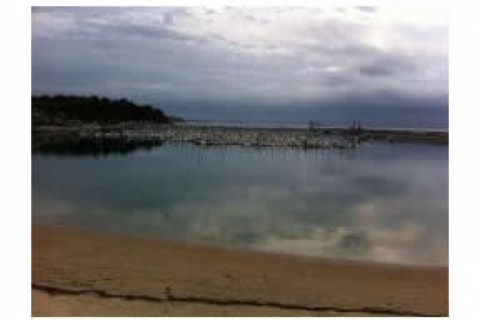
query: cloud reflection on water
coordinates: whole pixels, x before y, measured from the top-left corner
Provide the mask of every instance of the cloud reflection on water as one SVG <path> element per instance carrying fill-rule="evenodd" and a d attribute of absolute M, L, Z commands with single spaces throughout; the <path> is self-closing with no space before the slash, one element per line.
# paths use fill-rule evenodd
<path fill-rule="evenodd" d="M 141 235 L 168 237 L 176 239 L 230 245 L 261 250 L 305 255 L 412 264 L 430 264 L 445 265 L 448 261 L 448 166 L 441 148 L 412 153 L 411 147 L 378 146 L 363 153 L 352 154 L 298 153 L 230 149 L 223 153 L 218 150 L 202 151 L 202 160 L 188 161 L 198 156 L 196 148 L 171 149 L 120 158 L 89 161 L 83 160 L 60 160 L 38 158 L 34 163 L 33 200 L 33 220 L 51 224 L 59 224 Z M 91 175 L 93 168 L 98 171 L 98 175 Z"/>

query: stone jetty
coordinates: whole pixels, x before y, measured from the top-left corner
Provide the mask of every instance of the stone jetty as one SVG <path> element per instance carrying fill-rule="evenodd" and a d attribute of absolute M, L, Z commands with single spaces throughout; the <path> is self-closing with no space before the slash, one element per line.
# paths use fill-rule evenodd
<path fill-rule="evenodd" d="M 358 137 L 333 134 L 329 135 L 319 132 L 311 132 L 307 130 L 285 129 L 226 128 L 222 127 L 169 126 L 161 125 L 141 127 L 135 126 L 112 126 L 104 127 L 91 126 L 67 127 L 44 127 L 35 129 L 34 136 L 54 134 L 55 137 L 71 139 L 118 139 L 128 141 L 154 141 L 164 143 L 189 143 L 201 146 L 223 146 L 232 145 L 248 147 L 281 147 L 311 149 L 330 148 L 354 148 L 361 142 Z"/>
<path fill-rule="evenodd" d="M 352 149 L 369 140 L 383 140 L 389 142 L 417 142 L 441 144 L 448 144 L 448 133 L 438 132 L 426 132 L 379 130 L 365 130 L 353 132 L 347 128 L 327 128 L 314 130 L 306 129 L 280 128 L 215 127 L 204 127 L 188 125 L 168 125 L 129 123 L 123 123 L 114 125 L 103 126 L 94 124 L 67 126 L 51 126 L 35 127 L 33 133 L 34 142 L 60 139 L 64 141 L 79 139 L 97 141 L 105 140 L 112 141 L 116 140 L 130 143 L 157 144 L 169 143 L 174 144 L 194 144 L 200 146 L 227 146 L 231 145 L 247 147 L 277 147 L 307 149 Z"/>

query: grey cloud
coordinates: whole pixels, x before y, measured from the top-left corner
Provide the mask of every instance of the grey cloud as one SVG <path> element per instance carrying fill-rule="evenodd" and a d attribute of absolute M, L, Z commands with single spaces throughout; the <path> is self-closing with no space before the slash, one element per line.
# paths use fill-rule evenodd
<path fill-rule="evenodd" d="M 80 38 L 116 38 L 120 40 L 127 39 L 130 37 L 144 37 L 148 39 L 167 39 L 183 41 L 198 39 L 196 38 L 169 28 L 174 22 L 175 13 L 171 12 L 167 12 L 160 16 L 164 17 L 156 21 L 152 24 L 146 24 L 142 22 L 133 22 L 121 17 L 120 18 L 115 15 L 109 14 L 102 16 L 98 19 L 83 19 L 77 16 L 75 20 L 76 25 L 74 29 L 69 31 L 69 35 L 74 35 Z"/>
<path fill-rule="evenodd" d="M 376 7 L 370 6 L 355 6 L 357 7 L 353 7 L 356 9 L 363 12 L 370 13 L 375 13 L 378 9 Z"/>
<path fill-rule="evenodd" d="M 416 71 L 417 67 L 415 64 L 415 59 L 414 59 L 401 55 L 387 54 L 389 55 L 381 54 L 377 54 L 377 57 L 373 56 L 370 62 L 364 64 L 359 66 L 358 70 L 362 75 L 367 76 L 378 76 L 382 77 L 398 75 L 402 73 L 406 73 L 410 74 Z"/>
<path fill-rule="evenodd" d="M 395 72 L 395 68 L 390 67 L 392 66 L 385 65 L 371 64 L 369 65 L 361 66 L 357 69 L 363 74 L 369 76 L 386 76 L 390 75 Z"/>
<path fill-rule="evenodd" d="M 164 23 L 167 25 L 170 25 L 174 23 L 174 14 L 170 12 L 163 14 Z"/>
<path fill-rule="evenodd" d="M 376 26 L 331 19 L 306 22 L 299 31 L 293 31 L 289 39 L 276 31 L 274 22 L 268 22 L 268 28 L 260 23 L 270 19 L 245 12 L 238 29 L 255 28 L 264 38 L 236 37 L 237 30 L 229 31 L 229 27 L 210 31 L 201 18 L 215 19 L 225 13 L 205 11 L 199 14 L 180 8 L 145 9 L 137 8 L 34 8 L 31 14 L 61 17 L 70 24 L 58 26 L 49 23 L 53 19 L 33 19 L 32 52 L 32 85 L 34 93 L 91 93 L 140 99 L 144 102 L 187 108 L 200 105 L 216 107 L 227 106 L 279 106 L 294 105 L 310 107 L 365 105 L 445 105 L 448 101 L 448 90 L 446 54 L 438 45 L 446 38 L 445 28 L 404 27 L 406 40 L 411 39 L 414 50 L 406 52 L 390 50 L 374 46 L 365 39 Z M 438 75 L 434 72 L 424 90 L 408 78 L 421 78 L 430 70 L 444 70 Z M 281 9 L 278 14 L 289 14 L 289 10 Z M 36 32 L 48 26 L 50 32 Z M 236 8 L 226 11 L 233 15 Z"/>
<path fill-rule="evenodd" d="M 189 40 L 197 40 L 197 38 L 186 35 L 176 31 L 161 27 L 155 26 L 148 26 L 136 25 L 124 26 L 118 25 L 120 26 L 115 26 L 104 28 L 104 32 L 110 32 L 110 34 L 115 34 L 115 35 L 124 37 L 129 35 L 134 36 L 140 36 L 148 38 L 154 38 L 151 40 L 160 39 L 158 40 L 165 39 L 178 40 L 182 41 Z"/>

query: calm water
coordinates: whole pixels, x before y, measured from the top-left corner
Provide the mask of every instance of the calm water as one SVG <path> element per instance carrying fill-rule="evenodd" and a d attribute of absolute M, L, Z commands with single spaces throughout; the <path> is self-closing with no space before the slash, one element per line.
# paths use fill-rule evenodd
<path fill-rule="evenodd" d="M 333 126 L 346 127 L 352 124 L 352 121 L 361 121 L 363 126 L 367 128 L 412 129 L 431 129 L 448 131 L 448 107 L 427 107 L 423 108 L 402 106 L 403 107 L 367 106 L 357 106 L 307 107 L 299 105 L 280 106 L 270 107 L 247 106 L 226 108 L 225 105 L 208 107 L 196 105 L 190 108 L 184 107 L 175 107 L 164 109 L 169 113 L 188 119 L 194 119 L 200 122 L 211 122 L 218 124 L 241 123 L 243 127 L 247 125 L 278 126 L 307 126 L 310 120 L 316 121 L 322 126 Z"/>
<path fill-rule="evenodd" d="M 443 146 L 374 144 L 355 150 L 324 150 L 258 149 L 235 147 L 204 148 L 193 146 L 163 146 L 149 150 L 142 150 L 123 155 L 109 155 L 100 157 L 33 155 L 33 222 L 39 224 L 72 226 L 118 233 L 162 237 L 286 253 L 410 264 L 427 264 L 446 265 L 448 261 L 448 148 Z"/>

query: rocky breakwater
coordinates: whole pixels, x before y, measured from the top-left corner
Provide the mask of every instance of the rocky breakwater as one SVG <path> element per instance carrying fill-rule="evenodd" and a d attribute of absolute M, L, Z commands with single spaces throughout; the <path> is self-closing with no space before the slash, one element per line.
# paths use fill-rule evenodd
<path fill-rule="evenodd" d="M 116 137 L 131 140 L 151 140 L 172 143 L 190 143 L 201 146 L 221 146 L 232 145 L 248 147 L 282 147 L 312 149 L 325 148 L 355 148 L 361 140 L 354 136 L 333 135 L 329 136 L 321 133 L 311 132 L 304 130 L 271 129 L 227 128 L 212 127 L 208 128 L 163 126 L 163 127 L 140 129 L 113 130 L 104 132 L 95 132 L 94 135 L 97 138 L 105 137 L 110 138 Z M 84 137 L 90 135 L 83 133 Z"/>
<path fill-rule="evenodd" d="M 61 139 L 63 144 L 77 140 L 102 142 L 107 141 L 123 141 L 129 144 L 135 143 L 153 145 L 168 143 L 174 144 L 189 143 L 201 146 L 227 146 L 231 145 L 247 147 L 277 147 L 307 149 L 319 149 L 323 148 L 338 149 L 356 148 L 362 140 L 357 136 L 338 134 L 328 134 L 298 129 L 266 129 L 244 128 L 204 127 L 163 125 L 149 126 L 122 126 L 118 125 L 109 127 L 93 126 L 84 126 L 63 128 L 59 127 L 46 127 L 35 131 L 34 136 L 45 142 Z"/>

